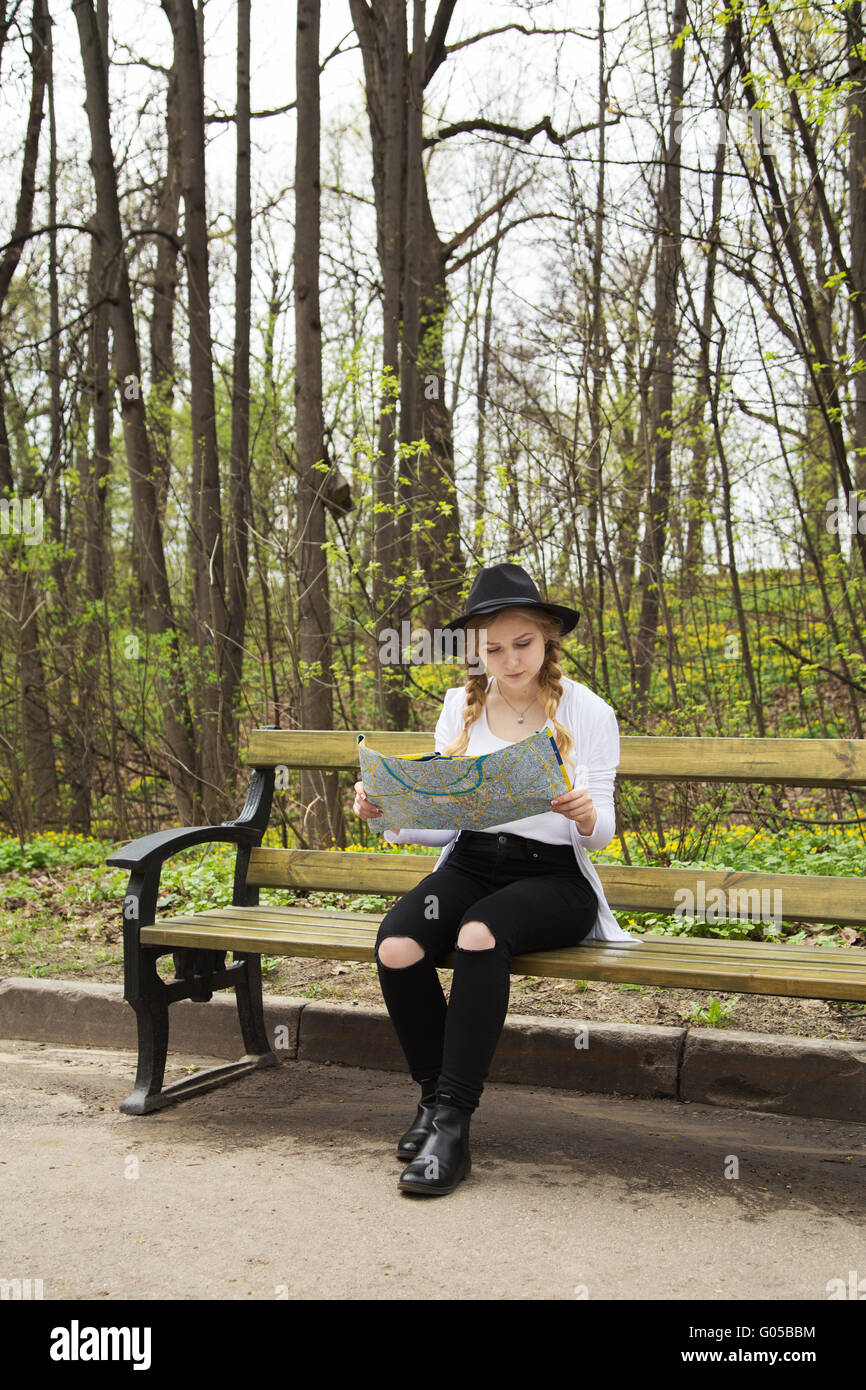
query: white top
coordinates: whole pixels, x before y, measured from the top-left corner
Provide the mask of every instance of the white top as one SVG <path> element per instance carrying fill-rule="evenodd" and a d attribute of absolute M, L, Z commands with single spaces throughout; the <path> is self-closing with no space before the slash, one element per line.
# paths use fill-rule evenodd
<path fill-rule="evenodd" d="M 589 688 L 562 675 L 563 695 L 556 712 L 557 720 L 570 731 L 575 742 L 569 760 L 579 773 L 577 784 L 587 787 L 597 811 L 597 821 L 591 837 L 579 834 L 575 822 L 554 811 L 490 829 L 511 832 L 556 843 L 572 843 L 578 864 L 598 896 L 598 909 L 595 924 L 584 940 L 640 940 L 618 926 L 605 897 L 600 878 L 586 851 L 604 849 L 615 835 L 614 783 L 620 756 L 618 723 L 614 709 Z M 465 686 L 446 690 L 442 711 L 435 729 L 435 750 L 441 753 L 462 732 L 465 703 Z M 384 838 L 394 844 L 419 844 L 444 846 L 435 868 L 443 866 L 457 839 L 457 830 L 405 829 L 384 832 Z M 485 712 L 470 726 L 468 751 L 474 753 L 508 745 L 490 732 Z M 560 824 L 566 829 L 562 837 Z"/>
<path fill-rule="evenodd" d="M 507 832 L 553 844 L 571 844 L 571 837 L 568 819 L 557 812 L 551 811 L 510 822 L 485 828 L 481 833 Z M 490 729 L 485 704 L 480 715 L 470 728 L 466 754 L 484 754 L 509 746 L 508 742 L 493 734 Z"/>

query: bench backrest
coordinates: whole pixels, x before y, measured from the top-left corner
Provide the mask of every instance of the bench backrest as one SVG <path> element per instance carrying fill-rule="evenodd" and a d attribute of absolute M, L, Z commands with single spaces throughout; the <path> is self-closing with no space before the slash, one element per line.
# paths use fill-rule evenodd
<path fill-rule="evenodd" d="M 866 787 L 866 740 L 821 739 L 777 739 L 622 736 L 618 778 L 651 781 L 704 781 L 824 787 Z M 357 768 L 357 732 L 259 729 L 251 734 L 245 763 L 254 768 L 337 770 Z M 408 755 L 433 751 L 433 733 L 397 733 L 389 731 L 366 732 L 368 746 L 388 754 Z"/>
<path fill-rule="evenodd" d="M 618 779 L 652 782 L 707 782 L 810 787 L 866 788 L 866 740 L 823 740 L 622 736 Z M 618 910 L 672 912 L 682 903 L 682 889 L 705 901 L 719 888 L 736 919 L 766 920 L 767 911 L 788 919 L 844 924 L 866 922 L 866 884 L 862 879 L 812 876 L 596 864 L 610 906 Z M 432 870 L 431 856 L 408 853 L 260 849 L 251 850 L 246 880 L 249 887 L 312 889 L 395 896 L 406 892 Z M 330 771 L 357 769 L 357 732 L 259 729 L 252 732 L 245 760 L 249 767 L 271 775 L 278 768 Z M 365 733 L 370 746 L 385 753 L 416 754 L 432 751 L 433 734 L 373 731 Z"/>

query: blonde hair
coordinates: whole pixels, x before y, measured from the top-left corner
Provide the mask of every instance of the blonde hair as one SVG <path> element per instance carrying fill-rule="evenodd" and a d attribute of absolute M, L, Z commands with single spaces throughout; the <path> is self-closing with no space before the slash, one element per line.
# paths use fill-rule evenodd
<path fill-rule="evenodd" d="M 556 711 L 563 694 L 560 643 L 561 628 L 557 619 L 544 611 L 516 606 L 497 611 L 496 616 L 505 611 L 525 617 L 540 629 L 545 641 L 545 657 L 537 676 L 546 718 L 553 729 L 562 758 L 567 760 L 573 746 L 573 736 L 556 718 Z M 473 674 L 467 672 L 465 701 L 462 732 L 445 748 L 446 755 L 459 755 L 466 750 L 469 739 L 469 728 L 480 715 L 486 703 L 488 678 L 487 673 Z M 479 616 L 468 621 L 465 628 L 482 629 L 488 620 L 487 616 Z"/>

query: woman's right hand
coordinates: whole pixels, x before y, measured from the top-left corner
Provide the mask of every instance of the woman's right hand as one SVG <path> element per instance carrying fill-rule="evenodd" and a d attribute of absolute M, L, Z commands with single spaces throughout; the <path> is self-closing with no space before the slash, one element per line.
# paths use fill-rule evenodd
<path fill-rule="evenodd" d="M 355 797 L 352 810 L 358 817 L 365 819 L 371 819 L 382 815 L 381 810 L 368 800 L 361 780 L 354 784 Z"/>

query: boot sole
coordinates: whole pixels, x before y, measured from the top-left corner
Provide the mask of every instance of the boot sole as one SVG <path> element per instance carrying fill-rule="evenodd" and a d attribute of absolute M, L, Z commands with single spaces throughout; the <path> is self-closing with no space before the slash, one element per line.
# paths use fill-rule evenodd
<path fill-rule="evenodd" d="M 398 1183 L 398 1191 L 404 1195 L 427 1197 L 433 1197 L 443 1195 L 448 1195 L 454 1191 L 460 1184 L 464 1180 L 462 1179 L 447 1188 L 432 1188 L 428 1186 L 423 1187 Z"/>
<path fill-rule="evenodd" d="M 462 1176 L 449 1186 L 445 1187 L 434 1187 L 425 1182 L 424 1187 L 420 1184 L 408 1183 L 398 1180 L 398 1192 L 409 1195 L 432 1196 L 447 1195 L 454 1191 L 471 1173 L 471 1163 L 468 1163 Z"/>

